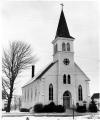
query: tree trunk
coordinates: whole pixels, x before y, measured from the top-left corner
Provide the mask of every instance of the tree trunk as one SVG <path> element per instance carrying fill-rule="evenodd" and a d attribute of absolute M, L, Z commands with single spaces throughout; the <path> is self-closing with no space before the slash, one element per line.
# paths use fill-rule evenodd
<path fill-rule="evenodd" d="M 6 112 L 10 112 L 11 108 L 11 103 L 13 92 L 13 85 L 12 83 L 10 90 L 10 94 L 8 98 L 8 102 L 6 110 Z"/>

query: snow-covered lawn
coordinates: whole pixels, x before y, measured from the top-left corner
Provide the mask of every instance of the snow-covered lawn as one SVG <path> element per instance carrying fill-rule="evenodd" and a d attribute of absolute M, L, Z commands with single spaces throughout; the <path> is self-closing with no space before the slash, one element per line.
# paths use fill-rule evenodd
<path fill-rule="evenodd" d="M 2 120 L 73 120 L 73 118 L 71 117 L 40 117 L 28 116 L 24 116 L 20 117 L 3 117 Z M 84 116 L 77 116 L 79 117 L 75 117 L 74 120 L 100 120 L 100 116 L 98 117 Z M 26 118 L 28 117 L 29 119 Z"/>
<path fill-rule="evenodd" d="M 71 116 L 65 117 L 67 116 L 63 117 L 61 117 L 55 116 L 57 117 L 49 116 L 51 117 L 45 116 L 40 117 L 42 116 L 38 117 L 40 116 L 33 116 L 32 114 L 26 113 L 21 113 L 18 111 L 12 111 L 11 113 L 7 113 L 7 114 L 3 112 L 2 120 L 69 120 L 73 120 L 73 117 Z M 100 112 L 99 112 L 95 114 L 93 113 L 92 113 L 89 115 L 79 116 L 75 116 L 74 120 L 100 120 Z M 27 118 L 28 116 L 28 119 Z"/>

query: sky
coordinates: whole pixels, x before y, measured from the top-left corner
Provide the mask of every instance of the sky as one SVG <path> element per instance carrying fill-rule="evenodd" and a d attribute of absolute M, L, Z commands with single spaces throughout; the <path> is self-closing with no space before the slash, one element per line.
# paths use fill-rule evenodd
<path fill-rule="evenodd" d="M 26 1 L 22 0 L 24 1 L 3 1 L 1 5 L 1 16 L 2 24 L 1 29 L 2 27 L 1 33 L 2 37 L 1 42 L 2 48 L 8 48 L 9 43 L 10 41 L 19 40 L 26 42 L 31 45 L 33 53 L 33 55 L 35 55 L 38 60 L 35 64 L 35 74 L 37 73 L 48 64 L 53 61 L 53 48 L 52 41 L 53 41 L 55 37 L 59 19 L 61 11 L 61 6 L 59 5 L 63 2 L 61 1 Z M 95 1 L 63 1 L 64 7 L 65 8 L 63 8 L 67 24 L 69 29 L 70 35 L 74 37 L 75 39 L 74 43 L 75 61 L 90 79 L 90 94 L 93 94 L 94 92 L 98 92 L 100 91 L 99 70 L 100 63 L 99 54 L 99 23 L 100 19 L 99 12 L 99 5 L 97 0 Z M 24 71 L 20 74 L 16 80 L 15 87 L 16 85 L 16 90 L 13 94 L 21 94 L 21 88 L 25 83 L 31 79 L 31 69 L 27 69 L 29 70 Z"/>

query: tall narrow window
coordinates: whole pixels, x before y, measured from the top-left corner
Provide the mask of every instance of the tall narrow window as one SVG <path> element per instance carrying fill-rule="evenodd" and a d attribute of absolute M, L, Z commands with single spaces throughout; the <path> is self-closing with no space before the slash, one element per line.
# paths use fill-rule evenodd
<path fill-rule="evenodd" d="M 79 101 L 82 101 L 83 100 L 82 91 L 82 86 L 80 84 L 78 88 L 78 93 Z"/>
<path fill-rule="evenodd" d="M 69 74 L 68 77 L 68 84 L 71 84 L 71 78 Z"/>
<path fill-rule="evenodd" d="M 63 83 L 66 84 L 66 75 L 64 73 L 63 78 Z"/>
<path fill-rule="evenodd" d="M 67 43 L 67 51 L 70 51 L 70 45 L 71 44 Z"/>
<path fill-rule="evenodd" d="M 58 49 L 57 43 L 54 47 L 54 54 L 57 53 Z"/>
<path fill-rule="evenodd" d="M 53 85 L 51 83 L 49 86 L 49 100 L 53 100 Z"/>
<path fill-rule="evenodd" d="M 66 48 L 65 43 L 62 43 L 62 51 L 66 51 Z"/>

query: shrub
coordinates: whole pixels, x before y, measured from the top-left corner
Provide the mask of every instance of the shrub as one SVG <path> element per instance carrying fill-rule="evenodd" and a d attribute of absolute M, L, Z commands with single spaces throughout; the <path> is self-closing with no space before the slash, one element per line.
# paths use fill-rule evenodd
<path fill-rule="evenodd" d="M 94 101 L 92 100 L 89 105 L 89 111 L 92 112 L 97 112 L 97 107 Z"/>
<path fill-rule="evenodd" d="M 65 112 L 64 106 L 60 105 L 57 105 L 56 108 L 56 112 L 60 112 L 58 113 L 62 112 Z"/>
<path fill-rule="evenodd" d="M 21 108 L 20 111 L 21 112 L 29 112 L 29 109 L 25 108 Z"/>
<path fill-rule="evenodd" d="M 43 112 L 49 113 L 56 112 L 65 112 L 65 110 L 63 106 L 61 105 L 55 105 L 54 102 L 51 102 L 51 103 L 43 106 L 42 104 L 36 104 L 34 107 L 34 112 L 38 113 Z"/>
<path fill-rule="evenodd" d="M 56 112 L 56 104 L 55 106 L 54 102 L 49 103 L 51 104 L 45 105 L 44 104 L 43 112 Z"/>
<path fill-rule="evenodd" d="M 40 102 L 38 105 L 37 103 L 34 107 L 34 112 L 41 113 L 39 112 L 43 112 L 43 106 Z"/>
<path fill-rule="evenodd" d="M 81 112 L 82 113 L 87 111 L 86 108 L 85 104 L 84 106 L 77 106 L 77 107 L 76 111 L 79 112 Z"/>

